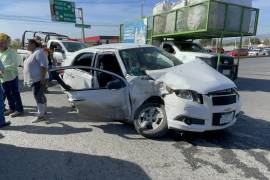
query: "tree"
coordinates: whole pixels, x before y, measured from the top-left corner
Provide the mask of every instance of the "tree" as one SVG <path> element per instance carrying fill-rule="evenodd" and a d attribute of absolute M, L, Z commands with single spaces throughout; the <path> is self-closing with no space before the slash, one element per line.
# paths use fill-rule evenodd
<path fill-rule="evenodd" d="M 259 38 L 255 37 L 256 38 L 246 38 L 244 42 L 245 45 L 249 45 L 250 42 L 252 45 L 256 45 L 261 44 L 261 40 Z"/>
<path fill-rule="evenodd" d="M 270 46 L 270 39 L 265 39 L 263 44 L 266 46 Z"/>
<path fill-rule="evenodd" d="M 14 39 L 13 41 L 12 39 L 11 46 L 12 48 L 17 49 L 21 48 L 21 40 L 19 39 Z"/>

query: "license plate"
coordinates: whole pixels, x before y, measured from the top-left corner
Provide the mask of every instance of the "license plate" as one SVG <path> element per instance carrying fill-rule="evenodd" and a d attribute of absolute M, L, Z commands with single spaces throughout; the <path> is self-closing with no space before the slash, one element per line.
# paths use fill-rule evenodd
<path fill-rule="evenodd" d="M 223 114 L 220 119 L 220 124 L 226 124 L 231 122 L 232 121 L 233 121 L 234 116 L 234 112 L 231 113 Z"/>
<path fill-rule="evenodd" d="M 231 70 L 223 70 L 223 74 L 226 75 L 230 75 L 231 74 Z"/>

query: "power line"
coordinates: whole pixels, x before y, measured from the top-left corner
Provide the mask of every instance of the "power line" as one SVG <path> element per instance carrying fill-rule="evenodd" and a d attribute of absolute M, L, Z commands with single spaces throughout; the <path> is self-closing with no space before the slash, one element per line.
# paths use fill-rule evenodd
<path fill-rule="evenodd" d="M 58 23 L 65 24 L 69 24 L 71 23 L 59 22 L 54 22 L 52 21 L 48 18 L 40 18 L 32 16 L 22 16 L 6 15 L 0 14 L 0 20 L 6 20 L 15 21 L 24 22 L 41 23 Z M 97 24 L 93 23 L 92 25 L 91 23 L 91 26 L 102 27 L 119 27 L 119 25 L 115 24 Z"/>

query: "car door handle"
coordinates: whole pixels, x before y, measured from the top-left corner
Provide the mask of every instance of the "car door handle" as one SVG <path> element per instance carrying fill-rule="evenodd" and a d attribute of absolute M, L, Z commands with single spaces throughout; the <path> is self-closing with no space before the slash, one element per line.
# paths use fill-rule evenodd
<path fill-rule="evenodd" d="M 84 100 L 86 99 L 81 98 L 69 98 L 69 101 L 74 102 L 86 101 Z"/>
<path fill-rule="evenodd" d="M 71 100 L 74 102 L 86 101 L 85 100 L 85 99 L 84 99 L 75 98 Z"/>

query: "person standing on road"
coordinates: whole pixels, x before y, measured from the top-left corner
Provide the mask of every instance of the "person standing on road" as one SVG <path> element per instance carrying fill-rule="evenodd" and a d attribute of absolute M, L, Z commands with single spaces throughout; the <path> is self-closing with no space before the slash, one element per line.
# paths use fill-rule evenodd
<path fill-rule="evenodd" d="M 20 62 L 20 58 L 16 51 L 11 48 L 10 47 L 11 38 L 6 34 L 2 33 L 0 33 L 0 58 L 4 67 L 5 70 L 0 79 L 1 80 L 4 92 L 4 96 L 7 98 L 9 106 L 9 110 L 6 110 L 5 115 L 10 115 L 10 117 L 16 117 L 22 115 L 24 111 L 23 107 L 19 90 L 18 69 L 18 63 Z"/>
<path fill-rule="evenodd" d="M 49 92 L 48 88 L 50 84 L 54 79 L 53 75 L 50 71 L 55 65 L 56 64 L 53 58 L 53 56 L 52 51 L 48 48 L 44 48 L 44 51 L 47 57 L 48 61 L 48 68 L 49 78 L 46 85 L 45 92 L 45 93 L 49 93 Z"/>
<path fill-rule="evenodd" d="M 39 42 L 34 39 L 30 39 L 28 43 L 28 49 L 32 54 L 25 60 L 24 65 L 24 84 L 28 86 L 32 87 L 33 94 L 37 104 L 38 115 L 32 120 L 33 123 L 41 121 L 46 119 L 47 109 L 47 100 L 44 92 L 46 83 L 46 79 L 48 78 L 48 61 L 43 49 L 40 46 Z"/>
<path fill-rule="evenodd" d="M 0 128 L 3 127 L 10 125 L 10 122 L 6 122 L 4 112 L 4 106 L 3 91 L 1 81 L 0 82 Z M 0 77 L 2 76 L 4 71 L 4 67 L 0 59 Z"/>

